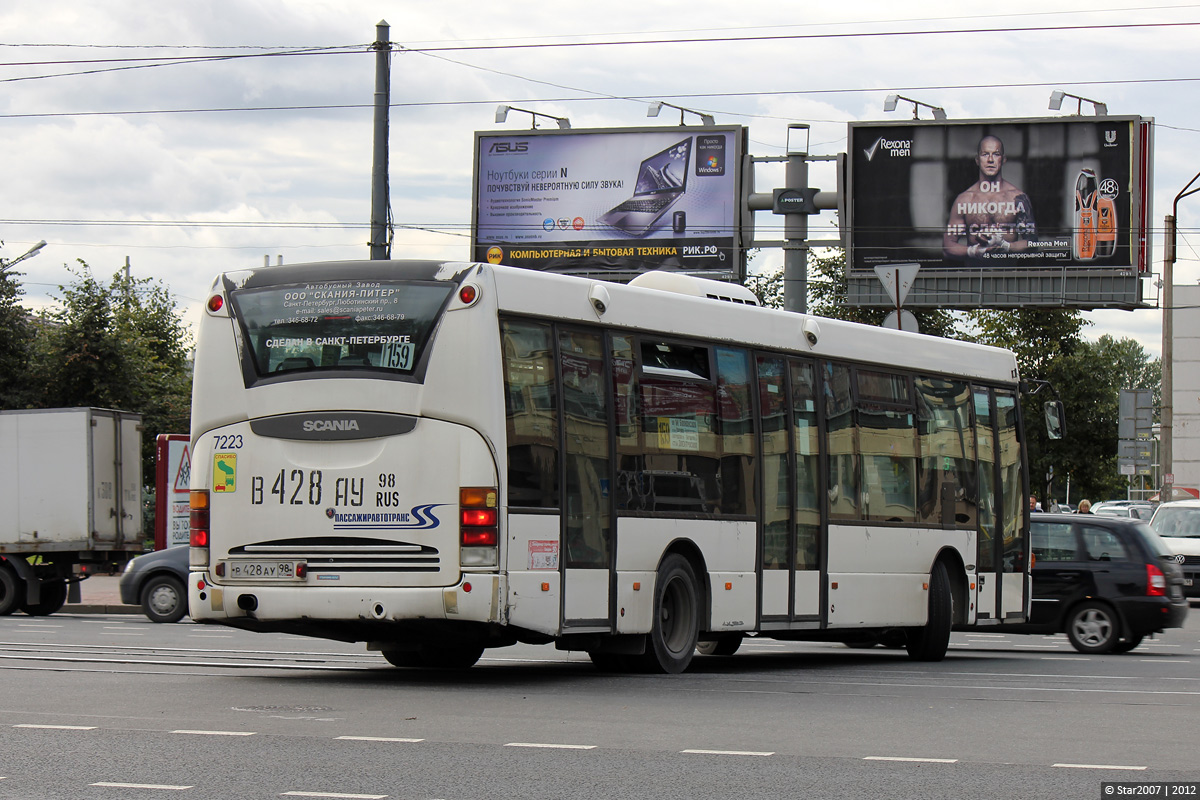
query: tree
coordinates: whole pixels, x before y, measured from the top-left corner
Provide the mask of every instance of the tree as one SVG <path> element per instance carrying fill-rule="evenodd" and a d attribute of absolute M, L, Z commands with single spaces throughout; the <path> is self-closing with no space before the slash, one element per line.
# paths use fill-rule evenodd
<path fill-rule="evenodd" d="M 9 270 L 0 273 L 0 408 L 8 409 L 25 408 L 32 398 L 32 392 L 29 368 L 33 350 L 34 329 L 28 312 L 19 304 L 24 291 L 17 278 L 22 274 Z"/>
<path fill-rule="evenodd" d="M 43 313 L 40 331 L 36 338 L 31 367 L 38 389 L 32 406 L 42 408 L 92 406 L 138 412 L 143 417 L 143 477 L 149 481 L 154 474 L 154 450 L 156 434 L 187 432 L 190 427 L 190 339 L 168 290 L 159 282 L 126 277 L 119 271 L 107 287 L 96 280 L 87 264 L 80 259 L 71 284 L 59 287 L 58 308 Z"/>
<path fill-rule="evenodd" d="M 843 249 L 833 249 L 826 255 L 811 254 L 809 259 L 808 294 L 808 309 L 813 315 L 881 326 L 891 308 L 848 305 L 845 253 Z M 921 332 L 946 338 L 963 338 L 957 318 L 950 312 L 935 308 L 921 308 L 914 311 Z M 749 278 L 746 285 L 759 297 L 760 303 L 766 307 L 783 308 L 783 270 L 779 269 L 774 272 Z"/>

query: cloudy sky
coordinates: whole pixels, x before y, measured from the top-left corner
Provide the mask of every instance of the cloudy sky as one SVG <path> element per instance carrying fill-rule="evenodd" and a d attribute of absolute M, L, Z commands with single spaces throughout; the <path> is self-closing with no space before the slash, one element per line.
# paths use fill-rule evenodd
<path fill-rule="evenodd" d="M 825 155 L 845 151 L 847 121 L 911 118 L 911 105 L 885 115 L 884 98 L 895 92 L 944 108 L 952 119 L 1046 117 L 1054 88 L 1103 101 L 1111 112 L 1155 118 L 1153 264 L 1162 271 L 1161 225 L 1176 195 L 1200 169 L 1199 59 L 1200 3 L 1167 3 L 1136 7 L 1120 0 L 1025 2 L 747 2 L 616 0 L 593 6 L 535 0 L 507 3 L 448 0 L 432 3 L 343 0 L 55 0 L 25 1 L 0 5 L 0 175 L 5 189 L 0 210 L 0 258 L 13 259 L 44 238 L 45 250 L 20 264 L 29 306 L 47 304 L 81 258 L 104 280 L 128 261 L 135 276 L 162 279 L 192 318 L 215 272 L 278 260 L 292 262 L 368 257 L 375 24 L 386 19 L 398 50 L 392 59 L 391 185 L 396 257 L 466 259 L 469 248 L 473 132 L 528 128 L 530 117 L 515 112 L 500 126 L 493 121 L 498 103 L 569 117 L 574 128 L 675 124 L 677 116 L 646 119 L 647 100 L 659 99 L 713 114 L 718 123 L 748 125 L 751 155 L 782 155 L 790 122 L 811 124 L 810 152 Z M 1160 310 L 1090 312 L 1090 334 L 1134 337 L 1158 355 Z M 1177 284 L 1200 280 L 1200 197 L 1181 200 Z M 782 253 L 765 251 L 755 263 L 759 270 L 782 264 Z M 811 184 L 833 190 L 835 176 L 815 168 Z M 1159 292 L 1149 279 L 1143 294 L 1153 306 Z M 829 213 L 812 222 L 814 231 L 836 222 Z M 760 191 L 772 184 L 770 171 L 760 173 Z"/>

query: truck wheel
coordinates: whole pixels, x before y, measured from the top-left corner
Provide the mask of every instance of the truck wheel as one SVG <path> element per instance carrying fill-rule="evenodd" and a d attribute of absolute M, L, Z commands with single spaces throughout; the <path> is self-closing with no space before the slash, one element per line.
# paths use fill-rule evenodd
<path fill-rule="evenodd" d="M 11 614 L 20 607 L 22 597 L 24 593 L 24 586 L 23 581 L 19 580 L 12 570 L 5 566 L 0 566 L 0 616 Z"/>
<path fill-rule="evenodd" d="M 60 610 L 66 602 L 67 594 L 67 583 L 63 578 L 42 581 L 40 599 L 39 603 L 33 604 L 22 602 L 21 607 L 24 612 L 31 616 L 44 616 L 52 614 Z"/>
<path fill-rule="evenodd" d="M 953 620 L 953 600 L 948 573 L 944 563 L 939 562 L 934 565 L 930 578 L 930 585 L 928 601 L 928 621 L 924 627 L 909 629 L 906 646 L 909 656 L 914 660 L 930 662 L 941 661 L 947 653 Z"/>
<path fill-rule="evenodd" d="M 652 627 L 648 637 L 643 663 L 647 671 L 674 674 L 683 672 L 692 660 L 698 640 L 700 599 L 695 575 L 690 563 L 681 555 L 671 554 L 663 562 L 659 569 L 655 586 Z"/>
<path fill-rule="evenodd" d="M 179 621 L 188 613 L 187 599 L 183 585 L 178 579 L 169 575 L 159 575 L 151 578 L 144 586 L 141 595 L 141 605 L 146 616 L 155 623 L 171 623 Z"/>

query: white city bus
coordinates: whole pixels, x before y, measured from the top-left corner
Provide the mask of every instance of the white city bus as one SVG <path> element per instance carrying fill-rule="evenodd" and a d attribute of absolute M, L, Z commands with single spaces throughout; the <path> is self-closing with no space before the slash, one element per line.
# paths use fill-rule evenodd
<path fill-rule="evenodd" d="M 682 672 L 696 653 L 733 654 L 745 636 L 905 646 L 917 660 L 943 659 L 951 629 L 1024 620 L 1029 608 L 1027 492 L 1014 355 L 999 349 L 763 308 L 741 287 L 657 272 L 624 285 L 486 264 L 371 261 L 271 266 L 222 274 L 215 280 L 198 333 L 192 412 L 191 615 L 200 622 L 363 642 L 397 666 L 466 667 L 488 649 L 525 641 L 588 653 L 600 669 Z"/>

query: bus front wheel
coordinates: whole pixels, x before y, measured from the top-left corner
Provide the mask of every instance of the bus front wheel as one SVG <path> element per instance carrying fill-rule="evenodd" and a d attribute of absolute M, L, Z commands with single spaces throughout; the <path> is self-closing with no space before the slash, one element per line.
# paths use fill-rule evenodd
<path fill-rule="evenodd" d="M 934 566 L 930 576 L 928 604 L 928 619 L 925 626 L 908 630 L 906 648 L 910 657 L 919 661 L 933 662 L 942 660 L 947 653 L 953 620 L 953 599 L 948 572 L 944 563 L 938 562 Z"/>
<path fill-rule="evenodd" d="M 653 623 L 648 638 L 644 659 L 644 663 L 648 671 L 674 674 L 683 672 L 692 660 L 698 640 L 700 601 L 695 574 L 689 561 L 679 554 L 670 554 L 662 563 L 659 569 L 655 586 Z"/>

